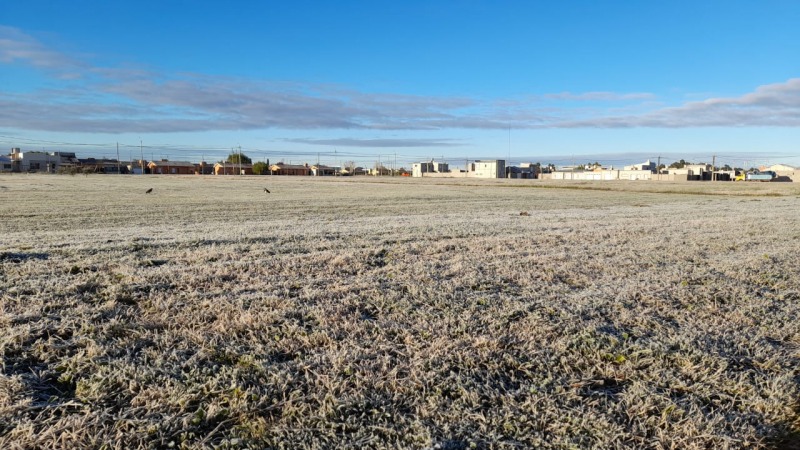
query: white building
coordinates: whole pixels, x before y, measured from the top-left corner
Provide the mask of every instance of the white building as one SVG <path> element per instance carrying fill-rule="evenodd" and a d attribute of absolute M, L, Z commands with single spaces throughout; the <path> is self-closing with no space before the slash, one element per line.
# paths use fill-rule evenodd
<path fill-rule="evenodd" d="M 428 162 L 418 162 L 412 164 L 412 177 L 420 177 L 424 176 L 424 174 L 433 172 L 433 167 L 432 163 Z"/>
<path fill-rule="evenodd" d="M 421 177 L 426 174 L 441 173 L 446 173 L 450 172 L 448 163 L 441 162 L 432 161 L 428 162 L 418 162 L 412 164 L 412 177 Z"/>
<path fill-rule="evenodd" d="M 654 172 L 657 170 L 656 163 L 649 160 L 645 161 L 645 162 L 628 166 L 624 166 L 623 170 L 628 171 L 638 170 L 639 171 L 649 171 Z"/>
<path fill-rule="evenodd" d="M 473 172 L 474 176 L 480 178 L 505 178 L 506 173 L 505 166 L 505 160 L 477 160 L 470 165 L 471 172 Z"/>
<path fill-rule="evenodd" d="M 56 172 L 61 166 L 67 166 L 76 165 L 75 153 L 25 151 L 27 152 L 22 152 L 20 148 L 12 148 L 10 156 L 13 171 L 18 172 Z"/>

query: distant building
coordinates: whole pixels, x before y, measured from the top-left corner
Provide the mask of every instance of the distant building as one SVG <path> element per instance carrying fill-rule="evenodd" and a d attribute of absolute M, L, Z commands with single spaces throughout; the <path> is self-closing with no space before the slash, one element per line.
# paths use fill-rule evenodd
<path fill-rule="evenodd" d="M 20 148 L 12 148 L 9 156 L 11 161 L 11 171 L 18 172 L 44 172 L 53 173 L 66 166 L 74 166 L 78 164 L 74 153 L 60 152 L 50 152 L 28 151 L 23 152 Z"/>
<path fill-rule="evenodd" d="M 476 178 L 504 178 L 506 174 L 505 165 L 505 160 L 477 160 L 470 165 L 470 173 L 471 171 Z"/>
<path fill-rule="evenodd" d="M 775 181 L 800 181 L 800 169 L 784 164 L 775 164 L 765 169 L 775 172 L 777 176 Z"/>
<path fill-rule="evenodd" d="M 777 173 L 784 172 L 793 172 L 798 169 L 794 167 L 789 165 L 783 164 L 775 164 L 773 165 L 765 168 L 762 170 L 769 170 L 773 171 Z"/>
<path fill-rule="evenodd" d="M 281 162 L 270 166 L 270 174 L 275 175 L 303 176 L 307 176 L 311 175 L 311 170 L 306 163 L 306 165 L 295 165 L 285 164 Z"/>
<path fill-rule="evenodd" d="M 430 162 L 418 162 L 412 164 L 412 177 L 423 177 L 427 173 L 433 173 L 433 164 Z"/>
<path fill-rule="evenodd" d="M 334 176 L 338 173 L 335 167 L 323 165 L 311 165 L 311 172 L 313 176 Z"/>
<path fill-rule="evenodd" d="M 712 168 L 710 164 L 688 164 L 683 167 L 689 171 L 688 175 L 690 180 L 696 180 L 700 181 L 705 180 L 711 180 Z"/>
<path fill-rule="evenodd" d="M 667 177 L 660 177 L 670 180 L 697 181 L 711 180 L 712 169 L 710 164 L 687 164 L 682 168 L 668 168 L 666 172 Z"/>
<path fill-rule="evenodd" d="M 11 158 L 7 156 L 1 155 L 0 156 L 0 172 L 11 172 L 13 169 L 13 162 Z"/>
<path fill-rule="evenodd" d="M 195 169 L 194 173 L 200 175 L 214 175 L 214 165 L 205 162 L 204 160 L 199 163 L 194 165 Z"/>
<path fill-rule="evenodd" d="M 253 168 L 251 164 L 245 164 L 222 162 L 224 163 L 216 163 L 214 166 L 214 175 L 253 175 Z"/>
<path fill-rule="evenodd" d="M 451 171 L 447 163 L 433 161 L 412 163 L 411 175 L 414 177 L 421 177 L 426 176 L 440 178 L 505 178 L 509 176 L 513 178 L 534 178 L 536 169 L 534 164 L 530 163 L 523 167 L 517 167 L 507 172 L 505 160 L 477 160 L 468 164 L 465 170 L 461 170 Z"/>
<path fill-rule="evenodd" d="M 391 169 L 388 168 L 384 166 L 380 166 L 382 167 L 376 167 L 369 169 L 369 174 L 375 176 L 388 176 L 392 174 Z"/>
<path fill-rule="evenodd" d="M 135 160 L 127 163 L 128 173 L 138 175 L 150 173 L 150 171 L 147 167 L 149 163 L 145 160 Z"/>
<path fill-rule="evenodd" d="M 627 171 L 631 171 L 635 170 L 640 171 L 649 171 L 654 172 L 657 170 L 656 163 L 649 160 L 645 161 L 645 162 L 628 166 L 624 166 L 623 170 Z"/>
<path fill-rule="evenodd" d="M 433 160 L 427 162 L 418 162 L 412 164 L 412 177 L 421 177 L 426 175 L 424 174 L 435 174 L 446 173 L 450 172 L 449 164 L 444 162 L 437 162 Z"/>
<path fill-rule="evenodd" d="M 124 173 L 123 168 L 120 162 L 114 159 L 96 158 L 87 158 L 83 159 L 78 159 L 79 165 L 83 172 L 114 174 Z"/>
<path fill-rule="evenodd" d="M 537 172 L 537 166 L 533 163 L 522 163 L 518 166 L 506 166 L 506 178 L 519 179 L 532 179 L 536 178 Z"/>
<path fill-rule="evenodd" d="M 349 176 L 363 175 L 367 175 L 367 170 L 362 167 L 358 166 L 359 167 L 345 168 L 337 171 L 342 175 Z M 334 169 L 338 169 L 335 166 Z"/>
<path fill-rule="evenodd" d="M 185 175 L 194 174 L 196 170 L 196 167 L 194 163 L 183 161 L 170 161 L 163 159 L 160 161 L 151 161 L 147 166 L 150 170 L 150 174 L 166 174 Z"/>

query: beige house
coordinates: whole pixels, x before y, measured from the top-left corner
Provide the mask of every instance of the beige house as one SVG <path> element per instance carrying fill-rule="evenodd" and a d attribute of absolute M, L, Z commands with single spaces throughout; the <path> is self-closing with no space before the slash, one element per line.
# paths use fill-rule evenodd
<path fill-rule="evenodd" d="M 769 170 L 773 171 L 777 173 L 782 172 L 793 172 L 798 169 L 797 168 L 784 164 L 776 164 L 759 170 Z"/>
<path fill-rule="evenodd" d="M 775 164 L 761 170 L 770 170 L 775 172 L 777 176 L 775 181 L 793 181 L 795 182 L 800 181 L 800 168 L 796 168 L 785 164 Z"/>
<path fill-rule="evenodd" d="M 666 178 L 677 181 L 695 181 L 710 180 L 712 171 L 710 164 L 688 164 L 681 168 L 673 168 L 667 169 L 666 177 L 662 175 L 662 179 Z"/>
<path fill-rule="evenodd" d="M 299 176 L 307 176 L 311 175 L 311 170 L 307 164 L 303 165 L 293 165 L 281 163 L 277 163 L 269 167 L 271 175 L 276 175 Z"/>

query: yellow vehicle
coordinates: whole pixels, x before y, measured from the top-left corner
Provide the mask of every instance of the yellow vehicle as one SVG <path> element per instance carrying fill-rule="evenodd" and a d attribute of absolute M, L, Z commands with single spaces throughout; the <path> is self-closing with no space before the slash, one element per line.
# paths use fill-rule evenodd
<path fill-rule="evenodd" d="M 746 172 L 744 171 L 736 171 L 734 181 L 746 181 Z"/>

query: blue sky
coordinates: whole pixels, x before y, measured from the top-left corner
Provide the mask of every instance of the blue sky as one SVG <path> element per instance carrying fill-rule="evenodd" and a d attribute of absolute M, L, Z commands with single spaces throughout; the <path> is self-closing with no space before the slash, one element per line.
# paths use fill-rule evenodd
<path fill-rule="evenodd" d="M 490 157 L 559 162 L 593 160 L 615 164 L 661 155 L 664 159 L 717 160 L 737 165 L 800 161 L 800 1 L 633 2 L 430 1 L 244 2 L 162 1 L 116 2 L 85 1 L 59 2 L 30 0 L 0 3 L 0 145 L 111 156 L 118 141 L 124 153 L 144 142 L 146 157 L 193 160 L 218 158 L 238 145 L 255 158 L 301 162 L 357 160 L 366 163 L 396 155 L 399 162 L 442 157 L 453 161 Z"/>

